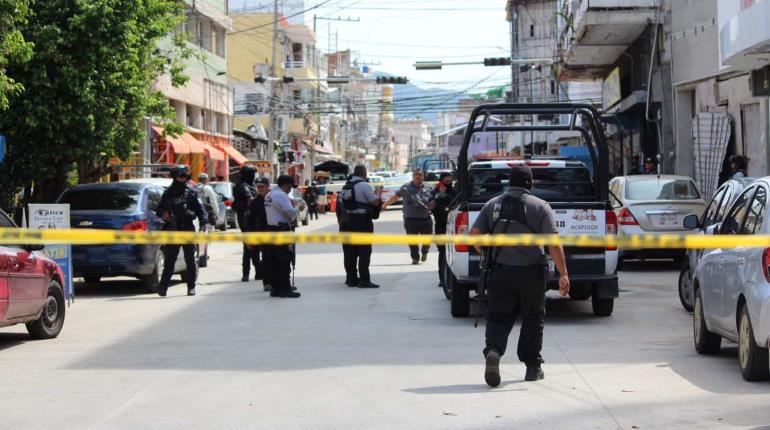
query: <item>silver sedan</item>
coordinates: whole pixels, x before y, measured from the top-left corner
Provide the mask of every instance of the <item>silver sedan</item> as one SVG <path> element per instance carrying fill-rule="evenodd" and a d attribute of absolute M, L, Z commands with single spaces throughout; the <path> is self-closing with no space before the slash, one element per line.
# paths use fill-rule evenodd
<path fill-rule="evenodd" d="M 770 337 L 770 248 L 735 247 L 705 250 L 695 269 L 693 283 L 695 294 L 693 327 L 695 348 L 700 354 L 715 354 L 719 352 L 722 338 L 739 343 L 739 362 L 742 375 L 748 381 L 766 380 L 770 378 L 770 367 L 768 361 L 768 344 Z M 731 206 L 718 230 L 720 235 L 749 235 L 770 233 L 770 226 L 767 216 L 767 197 L 770 190 L 770 177 L 765 177 L 749 185 Z M 697 223 L 697 219 L 690 217 L 684 223 L 689 226 Z"/>

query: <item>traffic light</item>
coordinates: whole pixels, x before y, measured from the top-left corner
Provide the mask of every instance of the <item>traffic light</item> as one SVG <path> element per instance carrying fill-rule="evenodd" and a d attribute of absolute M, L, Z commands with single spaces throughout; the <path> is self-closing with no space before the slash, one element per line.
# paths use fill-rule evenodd
<path fill-rule="evenodd" d="M 283 82 L 283 83 L 290 84 L 288 83 L 293 83 L 295 80 L 295 78 L 290 76 L 285 76 L 282 78 Z"/>
<path fill-rule="evenodd" d="M 511 59 L 509 58 L 502 57 L 498 58 L 485 58 L 484 61 L 484 66 L 490 67 L 491 66 L 508 66 L 512 64 Z"/>
<path fill-rule="evenodd" d="M 278 153 L 278 161 L 281 163 L 286 163 L 287 161 L 287 153 L 282 151 L 283 152 Z"/>
<path fill-rule="evenodd" d="M 257 83 L 264 84 L 267 80 L 267 78 L 261 75 L 259 75 L 254 78 L 254 82 Z"/>
<path fill-rule="evenodd" d="M 376 78 L 376 83 L 379 84 L 407 84 L 409 80 L 405 77 L 390 77 L 380 76 Z"/>

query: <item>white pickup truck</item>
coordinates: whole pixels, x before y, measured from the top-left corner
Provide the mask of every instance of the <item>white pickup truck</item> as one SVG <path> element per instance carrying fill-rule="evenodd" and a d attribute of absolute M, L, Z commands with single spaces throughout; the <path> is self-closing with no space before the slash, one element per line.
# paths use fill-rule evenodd
<path fill-rule="evenodd" d="M 468 162 L 466 152 L 461 152 L 458 171 L 460 194 L 453 204 L 449 217 L 447 235 L 467 235 L 484 204 L 492 198 L 506 192 L 510 166 L 523 163 L 532 169 L 534 177 L 533 194 L 549 203 L 555 213 L 555 221 L 560 235 L 580 235 L 603 236 L 607 234 L 617 234 L 617 220 L 608 200 L 606 170 L 597 169 L 592 173 L 582 161 L 556 157 L 495 158 Z M 571 282 L 570 298 L 577 300 L 592 298 L 593 313 L 599 316 L 611 316 L 618 291 L 617 262 L 618 253 L 616 248 L 568 248 L 565 251 Z M 451 314 L 455 317 L 466 317 L 470 314 L 471 291 L 477 291 L 480 274 L 480 256 L 472 246 L 447 246 L 447 265 L 443 268 L 445 277 L 444 293 L 451 302 Z M 538 111 L 562 113 L 578 112 L 572 115 L 584 115 L 583 126 L 576 126 L 574 117 L 570 130 L 582 128 L 588 142 L 596 135 L 603 137 L 596 112 L 590 107 L 579 105 L 558 105 L 538 105 Z M 495 114 L 496 110 L 502 112 L 526 112 L 530 105 L 488 105 L 477 108 L 472 117 Z M 548 284 L 549 289 L 558 289 L 558 279 L 549 258 L 551 274 Z M 484 126 L 466 131 L 466 141 L 470 141 L 474 132 L 488 131 Z M 596 152 L 606 150 L 605 141 L 591 143 Z M 594 167 L 607 158 L 597 156 Z M 561 131 L 564 126 L 549 126 Z M 516 128 L 508 125 L 504 130 L 508 131 Z"/>

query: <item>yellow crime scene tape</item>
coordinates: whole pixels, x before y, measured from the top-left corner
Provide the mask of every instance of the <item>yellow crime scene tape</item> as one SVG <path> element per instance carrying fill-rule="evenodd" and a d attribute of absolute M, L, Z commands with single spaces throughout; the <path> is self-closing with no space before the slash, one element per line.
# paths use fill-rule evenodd
<path fill-rule="evenodd" d="M 184 244 L 226 242 L 243 242 L 254 245 L 319 244 L 377 245 L 430 245 L 513 246 L 555 246 L 603 248 L 644 249 L 699 249 L 753 247 L 770 247 L 770 235 L 727 236 L 680 235 L 578 236 L 541 235 L 522 234 L 518 235 L 464 235 L 456 236 L 434 235 L 400 235 L 357 233 L 301 233 L 279 232 L 237 233 L 156 232 L 133 232 L 113 230 L 80 229 L 40 230 L 0 228 L 0 244 L 13 245 L 69 244 L 78 245 L 145 244 Z"/>

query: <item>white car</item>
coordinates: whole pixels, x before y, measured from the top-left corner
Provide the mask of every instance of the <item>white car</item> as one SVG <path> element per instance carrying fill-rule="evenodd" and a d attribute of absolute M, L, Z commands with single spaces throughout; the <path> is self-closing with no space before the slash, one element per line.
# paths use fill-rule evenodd
<path fill-rule="evenodd" d="M 694 230 L 684 228 L 683 219 L 691 214 L 700 217 L 706 208 L 706 204 L 693 180 L 684 176 L 660 175 L 636 175 L 614 178 L 609 185 L 611 203 L 618 221 L 618 236 L 630 235 L 690 233 Z M 684 261 L 685 255 L 684 250 L 655 249 L 627 250 L 619 249 L 619 264 L 628 259 L 667 258 Z"/>
<path fill-rule="evenodd" d="M 602 236 L 616 233 L 617 227 L 614 212 L 608 210 L 608 202 L 600 198 L 587 167 L 583 162 L 575 160 L 537 158 L 524 160 L 516 159 L 505 159 L 470 162 L 467 187 L 469 194 L 466 201 L 461 201 L 459 206 L 450 212 L 447 232 L 449 236 L 468 234 L 484 204 L 492 198 L 506 191 L 511 165 L 520 164 L 528 165 L 532 169 L 534 177 L 533 194 L 547 201 L 554 211 L 558 231 L 560 235 L 591 235 Z M 565 252 L 572 286 L 570 296 L 578 301 L 591 298 L 594 315 L 607 316 L 612 314 L 615 299 L 618 295 L 618 281 L 616 269 L 617 250 L 612 248 L 566 248 Z M 451 314 L 456 317 L 469 316 L 469 291 L 476 290 L 480 275 L 480 256 L 473 247 L 463 245 L 447 246 L 444 293 L 451 302 Z M 547 286 L 551 289 L 558 289 L 558 280 L 553 269 L 553 262 L 549 260 L 551 275 Z"/>
<path fill-rule="evenodd" d="M 770 345 L 770 248 L 753 248 L 740 246 L 733 248 L 708 249 L 704 251 L 694 271 L 693 285 L 695 292 L 693 327 L 693 338 L 697 352 L 701 354 L 715 354 L 719 352 L 722 338 L 738 343 L 739 364 L 742 376 L 748 381 L 770 380 L 770 366 L 768 362 L 768 349 Z M 718 230 L 718 234 L 727 236 L 742 235 L 770 235 L 770 219 L 767 215 L 767 202 L 770 189 L 770 177 L 765 177 L 750 184 L 731 206 Z M 684 220 L 687 227 L 698 227 L 698 218 L 693 215 Z"/>

